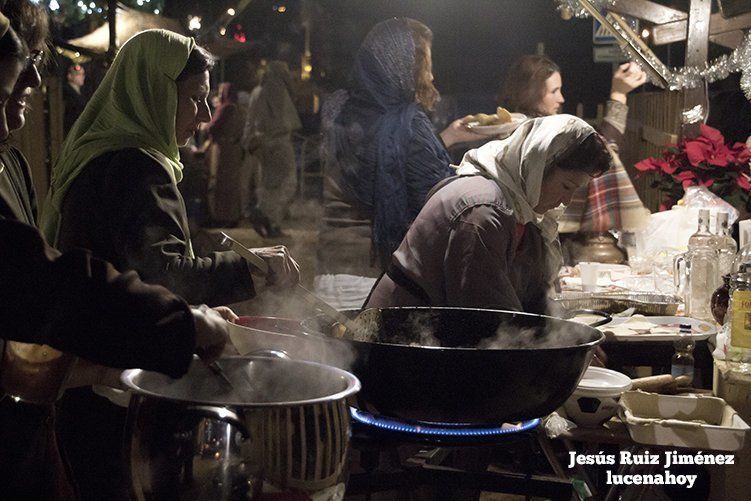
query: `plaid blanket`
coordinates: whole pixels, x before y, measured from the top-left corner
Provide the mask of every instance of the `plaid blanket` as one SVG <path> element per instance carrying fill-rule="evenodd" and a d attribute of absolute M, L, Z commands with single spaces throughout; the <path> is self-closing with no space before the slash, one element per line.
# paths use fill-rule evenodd
<path fill-rule="evenodd" d="M 570 203 L 558 221 L 560 233 L 589 232 L 606 232 L 610 230 L 621 230 L 634 231 L 646 225 L 649 212 L 643 205 L 621 161 L 615 144 L 610 144 L 609 148 L 613 159 L 613 167 L 598 178 L 594 178 L 585 186 L 575 192 Z"/>

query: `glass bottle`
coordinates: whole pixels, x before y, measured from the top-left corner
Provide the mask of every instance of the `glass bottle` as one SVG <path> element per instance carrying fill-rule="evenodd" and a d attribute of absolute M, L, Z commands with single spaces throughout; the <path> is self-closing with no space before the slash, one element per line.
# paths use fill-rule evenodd
<path fill-rule="evenodd" d="M 751 240 L 744 241 L 744 227 L 746 227 L 750 220 L 744 220 L 739 222 L 739 240 L 742 245 L 736 256 L 733 266 L 732 272 L 735 273 L 739 271 L 743 265 L 751 265 Z"/>
<path fill-rule="evenodd" d="M 713 316 L 716 322 L 721 325 L 724 324 L 725 316 L 727 312 L 729 302 L 730 290 L 730 284 L 731 274 L 726 274 L 722 276 L 723 284 L 712 293 L 710 304 Z"/>
<path fill-rule="evenodd" d="M 698 229 L 689 239 L 689 250 L 684 254 L 677 256 L 674 262 L 674 276 L 676 288 L 683 296 L 687 316 L 711 322 L 713 319 L 710 302 L 712 293 L 718 286 L 720 282 L 718 253 L 716 247 L 716 238 L 709 230 L 709 211 L 705 209 L 699 210 Z"/>
<path fill-rule="evenodd" d="M 738 249 L 737 245 L 730 233 L 730 229 L 728 223 L 728 213 L 724 211 L 719 211 L 716 216 L 716 245 L 718 252 L 718 264 L 720 277 L 733 272 L 733 265 Z"/>
<path fill-rule="evenodd" d="M 727 358 L 731 363 L 731 369 L 746 373 L 751 372 L 751 269 L 751 265 L 742 265 L 738 273 L 733 274 L 730 280 L 730 299 L 728 308 L 725 318 L 725 325 L 729 327 L 730 337 Z"/>
<path fill-rule="evenodd" d="M 708 209 L 700 209 L 698 217 L 698 228 L 696 232 L 690 236 L 688 243 L 689 250 L 697 248 L 714 248 L 716 244 L 716 237 L 710 231 L 710 213 Z"/>
<path fill-rule="evenodd" d="M 671 359 L 671 375 L 675 378 L 682 376 L 688 376 L 689 380 L 689 384 L 693 384 L 694 374 L 694 368 L 695 362 L 693 354 L 695 343 L 691 335 L 691 326 L 682 324 L 680 327 L 680 332 L 674 343 L 675 352 Z"/>

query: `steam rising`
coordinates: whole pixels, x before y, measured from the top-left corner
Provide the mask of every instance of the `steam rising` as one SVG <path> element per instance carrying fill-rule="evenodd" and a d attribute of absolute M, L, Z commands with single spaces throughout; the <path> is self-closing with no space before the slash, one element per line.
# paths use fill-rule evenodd
<path fill-rule="evenodd" d="M 134 384 L 143 391 L 154 393 L 171 399 L 220 405 L 233 404 L 269 404 L 302 401 L 327 397 L 347 389 L 349 381 L 331 368 L 285 360 L 262 358 L 249 359 L 245 358 L 229 358 L 220 360 L 221 365 L 227 377 L 232 383 L 232 388 L 209 370 L 207 366 L 198 359 L 194 359 L 187 375 L 179 379 L 174 379 L 162 374 L 143 371 L 135 379 Z"/>
<path fill-rule="evenodd" d="M 502 319 L 501 324 L 473 323 L 477 316 L 470 313 L 466 313 L 466 321 L 462 322 L 461 313 L 453 313 L 456 318 L 447 320 L 445 310 L 417 310 L 397 319 L 388 318 L 389 312 L 374 309 L 365 311 L 356 318 L 355 324 L 359 325 L 354 338 L 359 341 L 422 347 L 446 347 L 488 349 L 537 349 L 569 347 L 596 340 L 596 333 L 576 323 L 543 317 L 511 316 Z M 493 313 L 488 312 L 486 319 L 496 317 Z"/>

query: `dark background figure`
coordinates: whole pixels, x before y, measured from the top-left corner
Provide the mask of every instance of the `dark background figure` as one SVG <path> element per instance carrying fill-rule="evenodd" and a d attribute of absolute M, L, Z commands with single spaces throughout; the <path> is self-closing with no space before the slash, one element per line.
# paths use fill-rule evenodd
<path fill-rule="evenodd" d="M 258 209 L 264 217 L 264 228 L 257 227 L 263 236 L 274 237 L 282 236 L 281 224 L 296 193 L 297 187 L 297 171 L 295 155 L 291 134 L 302 127 L 294 102 L 294 90 L 288 64 L 282 61 L 274 60 L 267 64 L 260 82 L 251 94 L 244 134 L 244 141 L 250 154 L 254 155 L 260 175 L 256 193 L 258 197 Z"/>
<path fill-rule="evenodd" d="M 86 106 L 87 100 L 84 89 L 85 79 L 86 73 L 84 67 L 78 64 L 72 64 L 67 68 L 65 81 L 63 85 L 64 115 L 63 120 L 64 134 L 66 135 Z"/>
<path fill-rule="evenodd" d="M 208 191 L 209 212 L 213 225 L 231 227 L 236 226 L 242 216 L 242 187 L 241 178 L 244 154 L 242 140 L 245 119 L 244 112 L 238 104 L 237 90 L 231 83 L 225 82 L 219 85 L 219 103 L 212 119 L 208 126 L 211 142 L 208 152 L 209 180 Z"/>

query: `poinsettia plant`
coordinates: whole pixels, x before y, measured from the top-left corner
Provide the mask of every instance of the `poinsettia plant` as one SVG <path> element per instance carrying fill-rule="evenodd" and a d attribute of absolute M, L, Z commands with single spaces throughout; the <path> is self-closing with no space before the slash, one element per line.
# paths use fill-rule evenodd
<path fill-rule="evenodd" d="M 683 196 L 685 188 L 695 185 L 705 186 L 711 191 L 737 208 L 744 207 L 751 211 L 751 171 L 749 167 L 751 152 L 745 143 L 726 144 L 721 131 L 701 123 L 699 137 L 683 139 L 679 144 L 667 146 L 660 157 L 650 157 L 639 162 L 634 166 L 639 172 L 637 177 L 644 173 L 653 172 L 658 174 L 651 186 L 660 190 L 663 194 L 663 200 L 660 206 L 660 210 L 668 209 Z"/>

